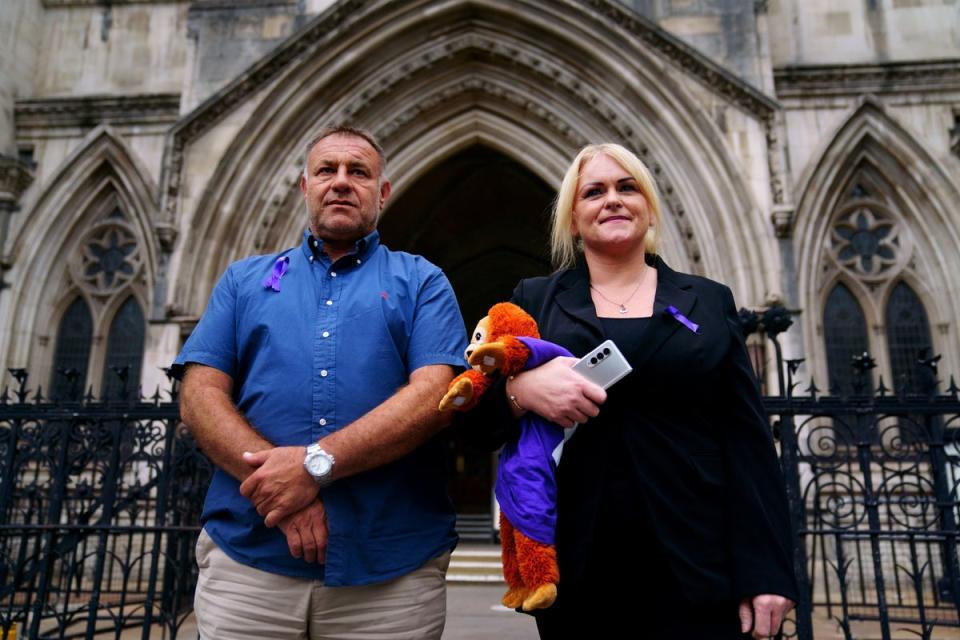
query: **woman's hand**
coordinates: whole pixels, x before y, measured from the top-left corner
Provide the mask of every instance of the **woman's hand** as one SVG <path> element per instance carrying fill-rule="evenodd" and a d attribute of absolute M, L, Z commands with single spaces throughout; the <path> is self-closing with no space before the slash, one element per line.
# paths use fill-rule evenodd
<path fill-rule="evenodd" d="M 540 416 L 565 428 L 570 428 L 599 414 L 599 405 L 605 402 L 607 394 L 602 388 L 586 379 L 571 368 L 578 359 L 570 357 L 557 357 L 539 367 L 519 374 L 507 382 L 506 389 L 507 395 L 516 399 L 516 404 L 524 410 L 532 411 Z M 523 413 L 515 408 L 514 414 Z"/>
<path fill-rule="evenodd" d="M 762 594 L 749 598 L 744 598 L 739 604 L 739 615 L 741 622 L 741 629 L 743 633 L 751 633 L 752 637 L 758 640 L 768 638 L 777 634 L 786 614 L 794 605 L 793 601 L 779 595 L 767 594 Z"/>

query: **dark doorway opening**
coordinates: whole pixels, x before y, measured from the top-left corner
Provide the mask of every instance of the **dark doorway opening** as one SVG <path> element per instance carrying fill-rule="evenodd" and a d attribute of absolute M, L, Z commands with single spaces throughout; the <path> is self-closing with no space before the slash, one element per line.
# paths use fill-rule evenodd
<path fill-rule="evenodd" d="M 519 279 L 549 273 L 549 220 L 554 190 L 526 168 L 501 153 L 482 146 L 474 146 L 463 151 L 428 171 L 387 207 L 379 225 L 383 242 L 390 248 L 422 255 L 444 270 L 454 289 L 469 331 L 493 303 L 508 300 Z M 460 513 L 489 513 L 492 505 L 493 459 L 490 454 L 469 450 L 459 434 L 452 434 L 451 463 L 455 471 L 450 489 Z"/>

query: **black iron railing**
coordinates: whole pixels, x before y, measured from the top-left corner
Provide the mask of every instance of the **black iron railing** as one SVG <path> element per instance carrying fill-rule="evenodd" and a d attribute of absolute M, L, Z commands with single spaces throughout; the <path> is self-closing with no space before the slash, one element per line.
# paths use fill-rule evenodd
<path fill-rule="evenodd" d="M 17 637 L 89 638 L 106 631 L 117 638 L 123 629 L 142 628 L 141 637 L 176 637 L 178 628 L 191 610 L 196 573 L 193 550 L 198 530 L 200 509 L 212 469 L 180 423 L 175 385 L 162 397 L 128 399 L 124 384 L 118 397 L 96 400 L 89 393 L 79 398 L 74 388 L 69 399 L 47 400 L 39 389 L 31 395 L 24 370 L 11 370 L 18 388 L 3 390 L 0 403 L 0 639 L 16 627 Z"/>
<path fill-rule="evenodd" d="M 174 637 L 191 610 L 196 571 L 193 553 L 202 501 L 213 468 L 179 422 L 176 387 L 148 398 L 128 399 L 123 369 L 116 372 L 122 382 L 118 398 L 97 399 L 68 384 L 69 398 L 50 400 L 29 389 L 25 370 L 11 370 L 15 388 L 0 393 L 0 639 L 15 624 L 19 637 L 90 638 L 105 631 L 117 638 L 123 630 L 139 629 L 141 637 Z M 867 354 L 854 359 L 854 387 L 821 393 L 812 382 L 799 391 L 795 380 L 803 361 L 783 359 L 777 337 L 790 325 L 790 315 L 778 307 L 759 314 L 740 312 L 745 333 L 760 332 L 772 340 L 779 392 L 764 399 L 780 449 L 792 519 L 797 575 L 804 597 L 788 620 L 787 634 L 805 640 L 813 638 L 814 623 L 828 621 L 851 639 L 858 624 L 872 625 L 870 632 L 888 640 L 896 629 L 909 628 L 918 638 L 931 638 L 938 628 L 959 626 L 960 570 L 957 551 L 960 516 L 960 391 L 951 379 L 940 381 L 937 357 L 917 356 L 919 390 L 900 384 L 895 393 L 870 375 L 873 362 Z"/>
<path fill-rule="evenodd" d="M 745 332 L 764 331 L 774 347 L 779 393 L 763 398 L 780 448 L 792 519 L 797 577 L 805 597 L 787 624 L 787 634 L 805 640 L 813 638 L 814 619 L 834 627 L 847 639 L 855 638 L 854 625 L 868 623 L 870 636 L 889 640 L 895 630 L 904 629 L 919 638 L 931 638 L 936 628 L 960 626 L 956 593 L 960 594 L 960 569 L 957 556 L 960 474 L 960 392 L 952 377 L 944 384 L 938 378 L 938 357 L 919 352 L 916 359 L 918 388 L 910 388 L 902 380 L 895 393 L 881 379 L 872 380 L 873 359 L 866 353 L 853 359 L 853 383 L 850 389 L 834 389 L 823 395 L 812 381 L 799 391 L 794 379 L 804 360 L 784 360 L 777 336 L 790 326 L 789 315 L 780 307 L 760 315 L 741 311 Z"/>

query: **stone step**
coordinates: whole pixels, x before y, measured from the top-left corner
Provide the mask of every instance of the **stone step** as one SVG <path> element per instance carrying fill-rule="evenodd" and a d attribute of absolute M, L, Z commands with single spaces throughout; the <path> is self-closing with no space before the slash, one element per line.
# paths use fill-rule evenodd
<path fill-rule="evenodd" d="M 482 514 L 464 515 L 457 515 L 456 530 L 462 541 L 466 542 L 481 543 L 490 543 L 495 541 L 491 517 L 487 514 Z"/>
<path fill-rule="evenodd" d="M 461 543 L 453 553 L 447 575 L 447 581 L 453 583 L 503 583 L 502 572 L 499 547 L 491 544 L 477 544 Z"/>

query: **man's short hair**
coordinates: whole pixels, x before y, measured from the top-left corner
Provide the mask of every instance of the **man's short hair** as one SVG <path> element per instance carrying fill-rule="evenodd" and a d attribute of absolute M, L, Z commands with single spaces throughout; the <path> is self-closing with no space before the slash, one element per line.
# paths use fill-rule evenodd
<path fill-rule="evenodd" d="M 304 172 L 306 172 L 310 153 L 315 146 L 322 140 L 333 135 L 339 135 L 357 137 L 366 141 L 377 153 L 380 165 L 380 178 L 386 174 L 386 160 L 383 148 L 372 133 L 364 129 L 341 123 L 324 127 L 308 142 L 305 149 L 304 166 Z"/>

